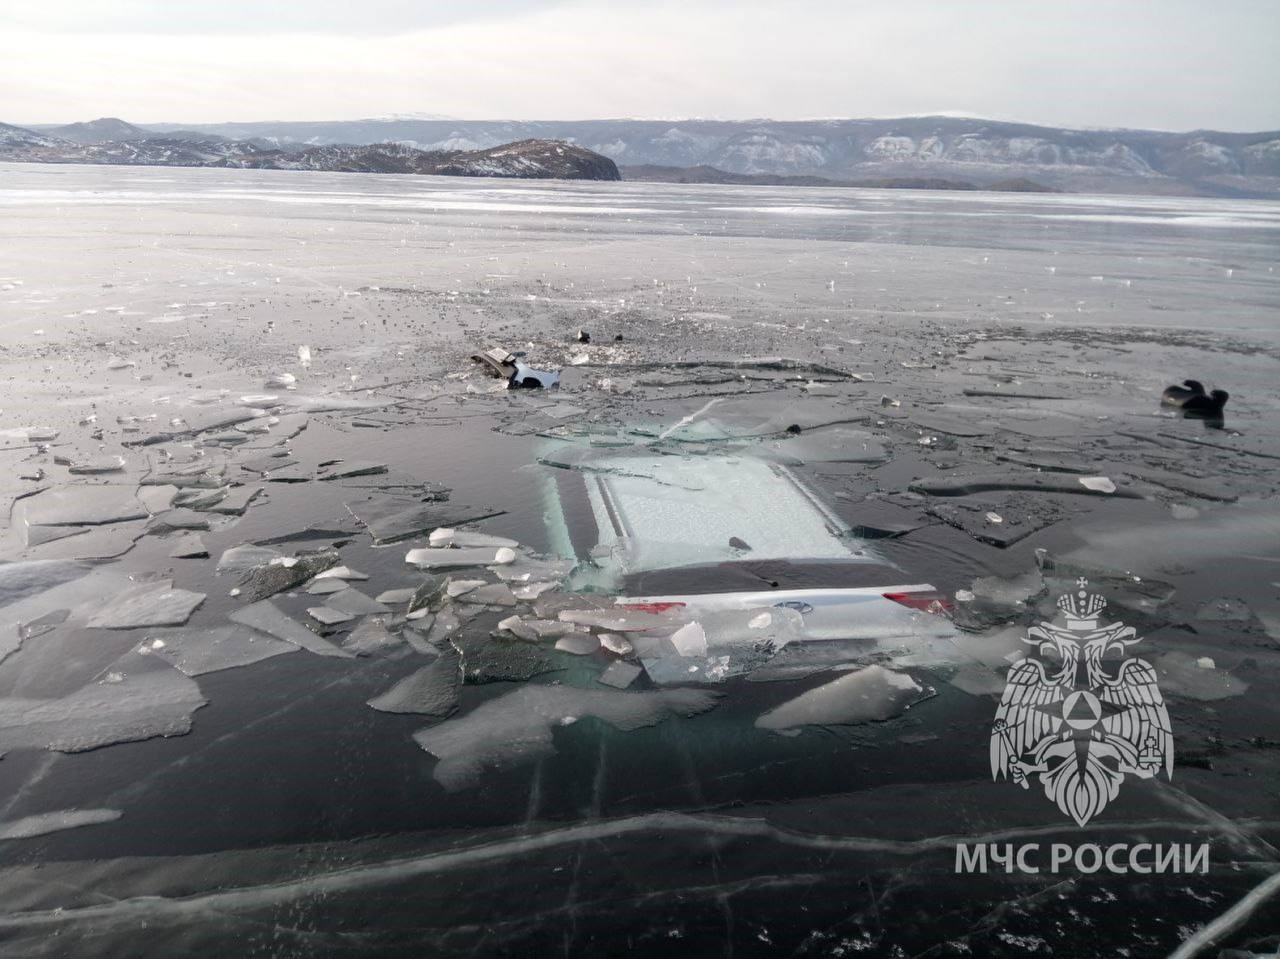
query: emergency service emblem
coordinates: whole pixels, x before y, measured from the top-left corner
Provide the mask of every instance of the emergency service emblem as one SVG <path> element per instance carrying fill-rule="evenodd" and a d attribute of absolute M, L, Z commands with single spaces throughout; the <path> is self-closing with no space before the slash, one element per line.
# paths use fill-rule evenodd
<path fill-rule="evenodd" d="M 1127 775 L 1150 779 L 1162 770 L 1171 779 L 1174 757 L 1170 720 L 1152 665 L 1127 653 L 1140 639 L 1133 628 L 1117 622 L 1102 626 L 1098 617 L 1107 604 L 1101 595 L 1087 591 L 1087 579 L 1077 579 L 1077 591 L 1060 596 L 1057 605 L 1065 620 L 1064 627 L 1046 621 L 1029 629 L 1023 641 L 1035 651 L 1011 667 L 989 740 L 993 779 L 1009 778 L 1026 790 L 1036 776 L 1047 797 L 1082 828 L 1116 798 Z"/>

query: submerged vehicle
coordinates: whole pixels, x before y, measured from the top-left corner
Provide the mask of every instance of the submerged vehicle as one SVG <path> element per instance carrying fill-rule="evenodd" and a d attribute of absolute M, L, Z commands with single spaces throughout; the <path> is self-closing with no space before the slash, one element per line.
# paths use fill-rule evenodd
<path fill-rule="evenodd" d="M 946 614 L 950 604 L 931 584 L 918 582 L 874 552 L 788 465 L 745 454 L 679 455 L 643 448 L 562 451 L 541 460 L 561 468 L 551 471 L 547 489 L 547 515 L 554 549 L 579 563 L 564 585 L 565 590 L 608 597 L 619 612 L 614 625 L 629 636 L 653 682 L 706 681 L 784 664 L 802 670 L 862 660 L 878 651 L 927 658 L 935 643 L 949 644 L 956 631 Z"/>

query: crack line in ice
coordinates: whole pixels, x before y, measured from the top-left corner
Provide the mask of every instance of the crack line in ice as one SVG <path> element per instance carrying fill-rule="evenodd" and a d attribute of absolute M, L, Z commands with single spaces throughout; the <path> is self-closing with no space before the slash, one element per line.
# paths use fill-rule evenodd
<path fill-rule="evenodd" d="M 1170 959 L 1190 959 L 1198 954 L 1242 925 L 1262 903 L 1280 891 L 1280 867 L 1276 872 L 1250 891 L 1231 908 L 1201 928 L 1170 954 Z"/>
<path fill-rule="evenodd" d="M 433 852 L 371 865 L 361 865 L 298 879 L 176 898 L 153 895 L 138 896 L 105 905 L 0 914 L 0 928 L 38 927 L 99 920 L 132 923 L 144 917 L 159 918 L 198 915 L 204 912 L 246 910 L 286 904 L 296 899 L 341 893 L 574 844 L 652 831 L 709 832 L 728 837 L 763 838 L 798 847 L 835 852 L 873 852 L 908 856 L 941 849 L 952 850 L 958 841 L 972 844 L 1011 841 L 1061 833 L 1068 827 L 1055 824 L 969 835 L 951 834 L 911 840 L 808 834 L 775 826 L 765 820 L 669 812 L 656 812 L 622 819 L 582 824 L 448 852 Z M 1247 917 L 1254 907 L 1280 888 L 1279 871 L 1201 933 L 1219 935 Z M 1098 823 L 1094 829 L 1132 834 L 1157 829 L 1185 829 L 1187 821 L 1168 819 Z M 1224 831 L 1217 823 L 1196 823 L 1211 833 Z"/>

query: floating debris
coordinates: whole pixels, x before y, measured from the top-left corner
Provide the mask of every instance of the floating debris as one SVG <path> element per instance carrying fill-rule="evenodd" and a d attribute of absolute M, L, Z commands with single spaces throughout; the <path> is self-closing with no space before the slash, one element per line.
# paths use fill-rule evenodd
<path fill-rule="evenodd" d="M 253 569 L 240 583 L 243 595 L 247 601 L 252 603 L 300 585 L 321 572 L 337 564 L 339 557 L 335 551 L 301 555 L 296 558 L 281 557 Z"/>

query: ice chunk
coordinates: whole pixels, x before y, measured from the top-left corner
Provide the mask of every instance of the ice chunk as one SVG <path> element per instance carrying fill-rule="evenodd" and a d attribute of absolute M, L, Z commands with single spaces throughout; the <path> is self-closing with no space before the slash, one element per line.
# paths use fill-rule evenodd
<path fill-rule="evenodd" d="M 442 570 L 468 567 L 509 564 L 515 560 L 516 554 L 512 549 L 505 547 L 447 548 L 412 549 L 406 554 L 405 561 L 426 570 Z"/>
<path fill-rule="evenodd" d="M 338 555 L 335 551 L 302 555 L 290 564 L 274 562 L 253 569 L 241 582 L 242 591 L 248 601 L 253 602 L 297 586 L 337 563 Z"/>
<path fill-rule="evenodd" d="M 118 820 L 122 815 L 121 811 L 113 809 L 68 809 L 23 817 L 19 819 L 0 822 L 0 840 L 9 839 L 28 838 L 83 826 L 103 823 Z"/>
<path fill-rule="evenodd" d="M 625 689 L 630 686 L 642 671 L 641 667 L 629 662 L 619 660 L 614 662 L 597 677 L 597 682 L 618 689 Z"/>
<path fill-rule="evenodd" d="M 226 515 L 242 515 L 249 505 L 262 491 L 262 487 L 256 486 L 234 486 L 227 489 L 225 494 L 207 506 L 201 506 L 195 507 Z"/>
<path fill-rule="evenodd" d="M 634 650 L 634 646 L 630 642 L 620 635 L 609 633 L 600 633 L 598 637 L 601 645 L 605 649 L 618 655 L 630 655 Z"/>
<path fill-rule="evenodd" d="M 445 590 L 445 594 L 451 598 L 457 598 L 467 594 L 482 586 L 487 585 L 485 580 L 471 579 L 451 579 L 448 580 Z"/>
<path fill-rule="evenodd" d="M 485 547 L 497 549 L 504 547 L 514 549 L 520 545 L 517 541 L 502 537 L 482 533 L 450 528 L 438 528 L 430 533 L 428 541 L 431 547 L 445 547 L 474 548 Z"/>
<path fill-rule="evenodd" d="M 246 544 L 227 549 L 222 554 L 216 566 L 217 572 L 236 571 L 242 571 L 265 565 L 283 555 L 278 551 L 268 547 Z"/>
<path fill-rule="evenodd" d="M 182 735 L 190 731 L 192 713 L 206 703 L 195 682 L 159 661 L 149 669 L 145 658 L 137 657 L 137 665 L 107 673 L 105 677 L 58 699 L 0 699 L 0 755 L 14 748 L 44 748 L 64 752 L 78 752 L 116 743 L 140 741 L 158 736 Z"/>
<path fill-rule="evenodd" d="M 402 641 L 400 637 L 389 631 L 377 617 L 370 617 L 361 622 L 343 641 L 342 647 L 359 655 L 365 655 L 398 646 Z"/>
<path fill-rule="evenodd" d="M 1084 488 L 1088 490 L 1105 494 L 1115 493 L 1117 488 L 1114 482 L 1107 477 L 1103 476 L 1092 476 L 1090 477 L 1080 477 L 1079 482 Z"/>
<path fill-rule="evenodd" d="M 757 719 L 755 725 L 759 728 L 782 731 L 806 725 L 842 725 L 890 719 L 933 694 L 919 684 L 909 675 L 872 665 L 857 670 L 805 693 L 765 713 Z"/>
<path fill-rule="evenodd" d="M 150 630 L 139 651 L 163 658 L 188 677 L 252 664 L 281 654 L 297 652 L 298 647 L 241 625 L 233 625 L 200 629 Z"/>
<path fill-rule="evenodd" d="M 482 585 L 461 594 L 460 598 L 463 603 L 482 605 L 493 605 L 505 607 L 516 606 L 517 600 L 508 586 L 499 583 Z"/>
<path fill-rule="evenodd" d="M 574 655 L 590 655 L 600 650 L 600 640 L 595 636 L 588 633 L 578 633 L 562 637 L 556 641 L 554 649 Z"/>
<path fill-rule="evenodd" d="M 325 595 L 337 593 L 345 590 L 349 587 L 344 580 L 316 578 L 308 585 L 306 592 L 310 595 Z"/>
<path fill-rule="evenodd" d="M 172 626 L 184 624 L 205 598 L 205 594 L 174 588 L 170 579 L 138 585 L 111 598 L 88 619 L 87 625 L 91 627 L 118 629 L 154 626 Z"/>
<path fill-rule="evenodd" d="M 326 626 L 336 625 L 350 621 L 355 618 L 352 614 L 325 606 L 309 607 L 306 612 L 318 622 Z"/>
<path fill-rule="evenodd" d="M 228 617 L 233 621 L 253 628 L 317 654 L 325 656 L 351 658 L 354 654 L 323 639 L 278 609 L 268 598 L 235 611 Z"/>
<path fill-rule="evenodd" d="M 416 591 L 414 588 L 397 588 L 383 591 L 374 598 L 377 602 L 389 605 L 396 605 L 409 604 L 414 598 Z"/>
<path fill-rule="evenodd" d="M 591 716 L 626 732 L 658 723 L 674 716 L 690 717 L 711 710 L 718 702 L 714 693 L 695 689 L 679 689 L 645 692 L 625 692 L 579 689 L 566 686 L 525 685 L 510 693 L 482 704 L 467 714 L 423 730 L 413 736 L 420 746 L 439 760 L 432 774 L 447 790 L 458 790 L 476 782 L 486 768 L 503 768 L 553 754 L 554 750 L 553 730 L 568 723 Z"/>
<path fill-rule="evenodd" d="M 368 575 L 349 568 L 348 566 L 342 565 L 325 570 L 317 575 L 315 579 L 320 580 L 332 578 L 344 580 L 362 581 L 370 579 Z"/>
<path fill-rule="evenodd" d="M 27 526 L 101 525 L 148 518 L 149 513 L 135 495 L 133 487 L 101 486 L 71 484 L 21 499 L 14 506 L 15 518 L 19 518 Z"/>
<path fill-rule="evenodd" d="M 669 640 L 681 657 L 702 657 L 707 655 L 707 636 L 702 626 L 697 622 L 684 625 L 671 634 Z"/>
<path fill-rule="evenodd" d="M 170 558 L 204 558 L 210 555 L 199 534 L 191 533 L 179 536 L 169 554 Z"/>
<path fill-rule="evenodd" d="M 72 474 L 92 475 L 123 471 L 127 464 L 123 457 L 116 455 L 92 457 L 74 461 L 68 466 L 68 472 Z"/>
<path fill-rule="evenodd" d="M 462 680 L 461 656 L 451 647 L 446 647 L 432 663 L 416 671 L 398 682 L 387 691 L 367 702 L 371 707 L 382 712 L 421 714 L 444 719 L 454 712 L 459 705 Z"/>
<path fill-rule="evenodd" d="M 355 615 L 362 615 L 391 612 L 389 608 L 383 604 L 375 601 L 360 591 L 351 586 L 341 591 L 330 595 L 324 604 L 331 608 Z"/>
<path fill-rule="evenodd" d="M 326 481 L 372 475 L 383 474 L 388 470 L 386 464 L 367 461 L 340 461 L 321 470 L 318 479 Z"/>
<path fill-rule="evenodd" d="M 363 504 L 347 505 L 348 510 L 365 526 L 376 544 L 381 545 L 399 541 L 439 527 L 477 521 L 501 514 L 501 510 L 455 504 L 437 504 L 420 504 L 376 518 L 367 517 Z"/>

